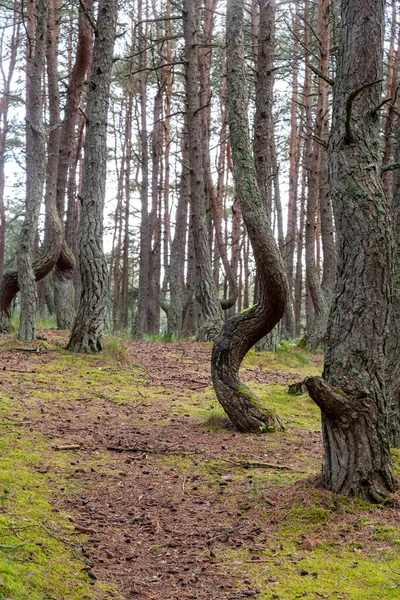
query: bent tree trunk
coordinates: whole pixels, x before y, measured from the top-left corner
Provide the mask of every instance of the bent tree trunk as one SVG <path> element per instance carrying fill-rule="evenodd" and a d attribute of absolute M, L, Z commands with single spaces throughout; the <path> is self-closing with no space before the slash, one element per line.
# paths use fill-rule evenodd
<path fill-rule="evenodd" d="M 82 209 L 79 231 L 79 255 L 82 284 L 82 291 L 79 307 L 67 349 L 77 352 L 97 352 L 102 350 L 102 336 L 106 321 L 108 300 L 108 272 L 103 250 L 103 211 L 105 196 L 107 161 L 107 115 L 118 5 L 117 0 L 100 0 L 99 6 L 92 68 L 88 94 L 87 115 L 87 130 L 85 142 L 85 161 L 83 178 Z"/>
<path fill-rule="evenodd" d="M 332 491 L 350 496 L 355 495 L 369 501 L 380 502 L 393 490 L 394 482 L 387 431 L 387 402 L 385 390 L 385 341 L 388 324 L 393 264 L 390 213 L 380 177 L 379 121 L 377 112 L 380 102 L 383 55 L 384 0 L 342 0 L 337 77 L 334 89 L 332 130 L 329 145 L 329 181 L 338 232 L 339 250 L 338 278 L 328 327 L 323 378 L 311 378 L 306 381 L 308 391 L 321 410 L 325 453 L 325 486 Z"/>
<path fill-rule="evenodd" d="M 243 23 L 244 5 L 243 0 L 229 0 L 227 10 L 227 28 L 226 32 L 227 52 L 228 118 L 236 187 L 243 218 L 252 244 L 255 259 L 260 278 L 260 291 L 259 302 L 254 306 L 229 319 L 218 336 L 213 347 L 211 368 L 213 385 L 218 399 L 232 422 L 238 430 L 245 432 L 260 432 L 273 429 L 279 421 L 238 378 L 239 367 L 246 353 L 257 341 L 270 332 L 284 314 L 288 298 L 288 287 L 283 262 L 270 228 L 257 183 L 248 127 L 246 83 L 244 64 L 244 44 Z"/>

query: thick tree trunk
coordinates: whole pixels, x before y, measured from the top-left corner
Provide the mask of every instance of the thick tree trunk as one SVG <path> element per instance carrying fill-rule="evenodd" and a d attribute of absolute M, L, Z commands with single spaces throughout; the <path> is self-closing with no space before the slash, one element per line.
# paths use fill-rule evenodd
<path fill-rule="evenodd" d="M 97 26 L 91 75 L 89 87 L 87 110 L 87 127 L 85 145 L 85 160 L 82 196 L 82 210 L 79 231 L 79 254 L 82 288 L 80 304 L 67 349 L 77 352 L 96 352 L 102 350 L 102 335 L 106 323 L 108 299 L 108 272 L 103 250 L 103 215 L 107 167 L 107 116 L 118 6 L 117 0 L 100 0 L 98 11 Z"/>
<path fill-rule="evenodd" d="M 195 292 L 198 312 L 197 337 L 199 341 L 206 341 L 213 340 L 220 329 L 222 321 L 222 314 L 213 273 L 209 244 L 209 230 L 206 211 L 206 190 L 202 146 L 199 93 L 197 49 L 198 39 L 198 21 L 193 0 L 183 0 L 183 21 L 185 44 L 185 86 L 189 152 L 191 187 L 191 210 L 196 261 L 196 269 Z"/>
<path fill-rule="evenodd" d="M 257 182 L 248 129 L 246 82 L 244 63 L 244 39 L 243 26 L 244 4 L 243 0 L 229 0 L 227 8 L 227 27 L 226 31 L 227 51 L 227 70 L 229 123 L 236 185 L 243 218 L 252 244 L 256 264 L 260 274 L 260 300 L 255 306 L 229 319 L 218 336 L 213 348 L 211 369 L 214 388 L 219 401 L 238 430 L 246 432 L 261 432 L 274 427 L 277 422 L 276 418 L 238 378 L 238 370 L 245 354 L 255 343 L 270 331 L 283 315 L 287 304 L 288 290 L 284 266 L 266 215 Z"/>
<path fill-rule="evenodd" d="M 393 447 L 400 448 L 400 171 L 395 169 L 393 180 L 393 198 L 392 213 L 394 236 L 394 283 L 393 298 L 390 313 L 389 335 L 386 353 L 386 364 L 387 386 L 389 413 L 388 426 L 389 438 L 390 442 Z M 395 158 L 396 162 L 400 162 L 400 125 L 398 123 L 396 156 Z"/>
<path fill-rule="evenodd" d="M 325 452 L 325 486 L 338 493 L 357 496 L 376 503 L 384 500 L 395 487 L 387 431 L 387 400 L 385 392 L 385 343 L 392 290 L 392 267 L 393 263 L 390 213 L 380 177 L 379 117 L 376 110 L 380 103 L 383 51 L 384 0 L 342 0 L 337 76 L 334 90 L 332 130 L 329 145 L 329 181 L 338 232 L 339 248 L 338 280 L 328 327 L 323 378 L 307 379 L 308 392 L 321 409 Z"/>

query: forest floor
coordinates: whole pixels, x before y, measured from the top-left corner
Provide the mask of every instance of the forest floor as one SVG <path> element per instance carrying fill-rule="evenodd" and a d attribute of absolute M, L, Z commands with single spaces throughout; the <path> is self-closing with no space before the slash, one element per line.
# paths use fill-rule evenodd
<path fill-rule="evenodd" d="M 0 337 L 0 600 L 81 600 L 85 599 L 210 600 L 320 598 L 378 600 L 400 598 L 400 497 L 398 491 L 387 505 L 378 507 L 329 493 L 321 487 L 322 446 L 319 411 L 307 395 L 288 396 L 287 385 L 321 371 L 322 355 L 309 355 L 301 348 L 285 346 L 277 354 L 250 352 L 242 369 L 242 379 L 280 416 L 287 429 L 283 432 L 261 435 L 243 435 L 230 430 L 214 396 L 210 382 L 210 346 L 206 344 L 108 340 L 104 353 L 94 356 L 75 355 L 64 350 L 66 336 L 57 331 L 43 330 L 32 352 L 11 336 Z M 400 452 L 394 452 L 395 467 L 400 474 Z"/>

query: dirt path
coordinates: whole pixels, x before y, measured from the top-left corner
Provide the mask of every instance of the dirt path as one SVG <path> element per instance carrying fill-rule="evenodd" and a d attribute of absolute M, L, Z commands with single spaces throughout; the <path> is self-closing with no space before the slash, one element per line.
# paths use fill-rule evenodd
<path fill-rule="evenodd" d="M 65 466 L 54 466 L 51 454 L 42 469 L 55 489 L 55 502 L 59 509 L 70 511 L 77 530 L 89 535 L 83 550 L 88 562 L 87 570 L 96 589 L 98 580 L 117 583 L 122 594 L 98 591 L 98 598 L 142 598 L 148 600 L 176 600 L 181 599 L 222 600 L 257 597 L 259 591 L 250 578 L 236 569 L 234 551 L 246 548 L 256 560 L 260 551 L 274 548 L 274 527 L 284 519 L 295 498 L 299 501 L 318 481 L 304 478 L 308 473 L 319 473 L 322 450 L 320 433 L 298 428 L 286 433 L 266 436 L 242 435 L 223 429 L 211 431 L 204 427 L 204 417 L 191 412 L 191 407 L 213 401 L 209 377 L 209 348 L 192 343 L 174 344 L 136 342 L 129 345 L 128 355 L 121 357 L 120 366 L 109 367 L 104 359 L 87 358 L 89 367 L 78 373 L 76 363 L 63 363 L 58 352 L 45 350 L 37 354 L 18 351 L 0 351 L 0 366 L 3 370 L 3 389 L 22 403 L 27 427 L 51 441 L 53 452 L 65 455 Z M 294 381 L 299 377 L 290 371 L 253 367 L 243 371 L 243 379 L 261 383 Z M 117 400 L 132 372 L 131 399 Z M 57 478 L 60 474 L 67 483 L 57 490 Z M 119 380 L 119 371 L 124 372 L 125 380 Z"/>

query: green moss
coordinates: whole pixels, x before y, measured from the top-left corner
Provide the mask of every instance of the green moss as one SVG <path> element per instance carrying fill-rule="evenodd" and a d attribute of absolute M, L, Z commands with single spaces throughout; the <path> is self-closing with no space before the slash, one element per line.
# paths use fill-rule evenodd
<path fill-rule="evenodd" d="M 46 598 L 67 598 L 71 600 L 94 599 L 98 597 L 95 586 L 90 585 L 85 569 L 86 561 L 82 553 L 82 545 L 85 541 L 85 536 L 77 535 L 73 525 L 62 512 L 54 511 L 51 501 L 51 491 L 46 474 L 40 473 L 44 460 L 48 459 L 50 453 L 45 440 L 26 431 L 21 435 L 17 429 L 1 426 L 4 429 L 0 438 L 0 450 L 2 458 L 0 466 L 0 571 L 3 583 L 0 588 L 0 597 L 22 600 L 42 600 Z M 11 407 L 4 395 L 1 399 L 0 414 L 2 418 L 12 416 Z"/>
<path fill-rule="evenodd" d="M 291 519 L 303 523 L 318 524 L 322 524 L 327 522 L 331 520 L 330 512 L 323 508 L 317 507 L 306 508 L 302 507 L 298 507 L 292 509 L 291 515 Z"/>
<path fill-rule="evenodd" d="M 245 573 L 252 583 L 252 587 L 258 587 L 261 591 L 257 597 L 261 600 L 269 600 L 273 598 L 284 600 L 306 597 L 317 598 L 343 598 L 350 600 L 389 600 L 398 598 L 399 588 L 399 579 L 395 572 L 400 564 L 399 556 L 394 553 L 386 555 L 378 555 L 372 558 L 363 557 L 362 554 L 336 548 L 331 545 L 323 545 L 310 552 L 299 553 L 295 545 L 286 543 L 281 548 L 281 552 L 275 561 L 269 552 L 259 554 L 259 560 L 250 560 L 255 557 L 246 552 L 230 553 L 232 563 L 246 563 Z"/>

